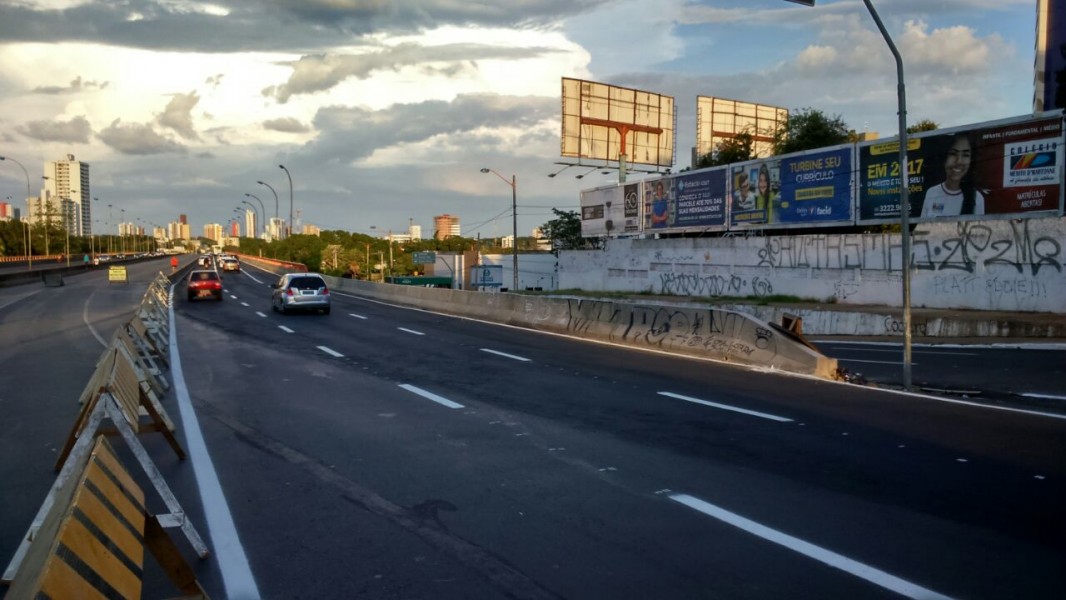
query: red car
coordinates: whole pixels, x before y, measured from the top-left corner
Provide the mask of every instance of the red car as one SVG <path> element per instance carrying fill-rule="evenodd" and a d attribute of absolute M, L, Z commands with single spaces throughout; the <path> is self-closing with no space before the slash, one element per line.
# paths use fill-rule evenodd
<path fill-rule="evenodd" d="M 217 272 L 213 270 L 194 270 L 189 275 L 187 281 L 187 297 L 190 301 L 201 298 L 213 298 L 219 301 L 223 300 L 223 294 L 221 278 Z"/>

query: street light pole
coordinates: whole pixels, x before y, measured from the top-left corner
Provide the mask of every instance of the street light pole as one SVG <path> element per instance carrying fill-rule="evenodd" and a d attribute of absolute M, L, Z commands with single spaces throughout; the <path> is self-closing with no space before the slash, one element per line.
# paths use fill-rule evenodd
<path fill-rule="evenodd" d="M 108 231 L 113 218 L 112 209 L 113 205 L 108 203 L 109 212 L 108 227 Z M 108 232 L 108 253 L 111 254 L 113 253 L 112 248 L 112 238 Z"/>
<path fill-rule="evenodd" d="M 267 183 L 263 181 L 257 181 L 257 183 L 265 186 L 269 188 L 273 194 L 275 198 L 275 220 L 279 219 L 279 200 L 276 191 L 272 186 Z"/>
<path fill-rule="evenodd" d="M 291 175 L 288 169 L 283 165 L 279 165 L 279 167 L 286 172 L 288 178 L 290 190 L 290 207 L 288 227 L 289 229 L 289 235 L 291 235 L 293 231 L 293 187 Z"/>
<path fill-rule="evenodd" d="M 261 209 L 262 209 L 261 214 L 263 220 L 260 224 L 260 228 L 261 226 L 266 232 L 266 225 L 265 221 L 267 217 L 266 209 L 261 199 L 254 195 L 255 194 L 245 193 L 245 196 L 253 198 L 258 201 Z"/>
<path fill-rule="evenodd" d="M 23 170 L 26 181 L 27 194 L 26 198 L 27 206 L 27 219 L 26 223 L 27 227 L 26 245 L 27 251 L 28 268 L 32 271 L 32 243 L 30 237 L 31 231 L 29 227 L 30 198 L 31 194 L 30 189 L 30 182 L 27 171 L 22 163 L 13 158 L 6 156 L 0 156 L 0 161 L 10 160 L 19 166 Z"/>
<path fill-rule="evenodd" d="M 486 168 L 479 170 L 483 173 L 491 173 L 495 175 L 511 187 L 512 191 L 512 224 L 513 234 L 512 251 L 513 273 L 513 284 L 512 291 L 517 293 L 519 284 L 518 265 L 517 230 L 517 188 L 516 175 L 512 175 L 511 179 L 509 180 L 492 169 Z"/>
<path fill-rule="evenodd" d="M 253 213 L 257 222 L 260 221 L 260 216 L 259 218 L 258 212 L 254 204 L 245 200 L 240 201 L 250 207 L 251 207 Z M 253 228 L 251 235 L 252 238 L 258 238 L 256 228 Z"/>
<path fill-rule="evenodd" d="M 126 251 L 126 247 L 125 234 L 123 233 L 123 229 L 127 229 L 125 223 L 125 216 L 124 218 L 125 208 L 120 208 L 121 219 L 122 221 L 119 227 L 120 247 L 120 251 L 124 256 Z"/>

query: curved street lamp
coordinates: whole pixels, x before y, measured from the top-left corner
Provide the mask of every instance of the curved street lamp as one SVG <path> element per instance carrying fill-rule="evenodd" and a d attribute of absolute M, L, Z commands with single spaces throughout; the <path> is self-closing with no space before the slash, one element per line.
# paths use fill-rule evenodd
<path fill-rule="evenodd" d="M 261 209 L 262 223 L 261 221 L 260 226 L 265 233 L 266 229 L 267 213 L 264 205 L 261 199 L 259 199 L 255 194 L 245 193 L 244 196 L 253 198 L 258 201 Z"/>
<path fill-rule="evenodd" d="M 255 216 L 257 222 L 260 221 L 260 217 L 256 208 L 254 204 L 245 200 L 241 200 L 242 203 L 247 205 L 247 206 L 251 207 L 252 211 Z M 257 232 L 255 228 L 253 229 L 251 237 L 256 238 L 258 237 Z"/>
<path fill-rule="evenodd" d="M 269 188 L 273 194 L 275 198 L 275 220 L 279 217 L 278 211 L 278 207 L 279 203 L 278 196 L 274 188 L 267 183 L 263 181 L 257 181 L 257 183 L 265 186 Z"/>
<path fill-rule="evenodd" d="M 285 171 L 288 178 L 290 190 L 290 202 L 289 223 L 288 221 L 289 229 L 289 235 L 292 235 L 293 229 L 293 187 L 291 175 L 288 169 L 283 165 L 279 164 L 279 168 Z"/>
<path fill-rule="evenodd" d="M 512 291 L 517 294 L 519 281 L 518 270 L 517 227 L 516 192 L 516 176 L 512 175 L 511 179 L 509 180 L 495 171 L 489 168 L 480 168 L 481 173 L 491 173 L 495 175 L 512 188 L 512 199 L 513 239 L 512 248 L 513 270 L 513 286 Z"/>

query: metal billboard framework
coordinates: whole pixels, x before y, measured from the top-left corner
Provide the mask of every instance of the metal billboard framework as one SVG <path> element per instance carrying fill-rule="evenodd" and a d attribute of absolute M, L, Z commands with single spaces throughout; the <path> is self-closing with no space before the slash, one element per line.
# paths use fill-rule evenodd
<path fill-rule="evenodd" d="M 694 160 L 713 152 L 717 146 L 741 133 L 750 133 L 754 141 L 753 151 L 756 158 L 772 156 L 774 133 L 787 123 L 789 112 L 784 108 L 735 100 L 699 95 L 697 99 L 697 114 L 696 149 L 697 155 Z"/>
<path fill-rule="evenodd" d="M 675 163 L 676 151 L 675 142 L 676 120 L 675 102 L 672 97 L 654 93 L 571 78 L 562 78 L 562 114 L 561 155 L 565 157 L 619 162 L 619 181 L 624 182 L 627 163 L 647 165 L 669 169 Z"/>

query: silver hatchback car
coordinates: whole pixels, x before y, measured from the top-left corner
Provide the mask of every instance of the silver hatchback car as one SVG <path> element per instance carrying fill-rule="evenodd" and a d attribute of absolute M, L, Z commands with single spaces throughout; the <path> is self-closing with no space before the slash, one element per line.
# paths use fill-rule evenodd
<path fill-rule="evenodd" d="M 288 273 L 281 276 L 277 282 L 272 285 L 272 309 L 283 313 L 297 311 L 307 311 L 316 310 L 326 314 L 330 314 L 330 296 L 328 287 L 322 276 L 316 273 Z"/>

